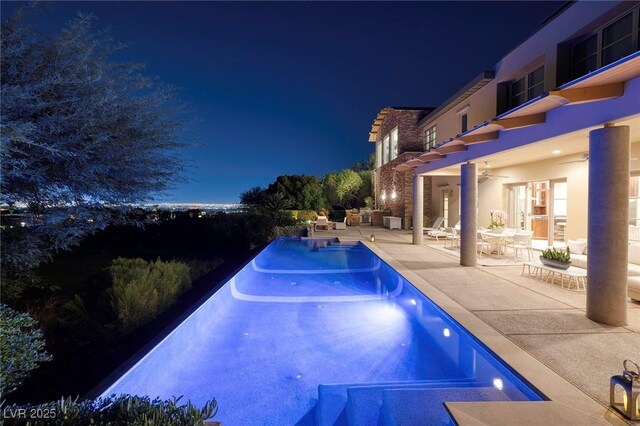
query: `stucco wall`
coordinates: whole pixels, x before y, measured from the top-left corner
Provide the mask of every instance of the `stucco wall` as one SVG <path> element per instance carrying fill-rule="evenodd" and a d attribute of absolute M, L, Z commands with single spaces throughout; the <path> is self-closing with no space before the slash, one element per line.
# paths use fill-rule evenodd
<path fill-rule="evenodd" d="M 470 96 L 452 107 L 449 111 L 434 119 L 429 119 L 420 124 L 419 134 L 423 135 L 425 130 L 436 124 L 437 140 L 439 144 L 461 133 L 459 110 L 469 105 L 467 112 L 469 129 L 495 117 L 497 113 L 497 91 L 498 83 L 511 81 L 520 78 L 544 63 L 545 69 L 544 91 L 554 90 L 558 86 L 556 79 L 558 44 L 590 32 L 635 6 L 632 1 L 625 4 L 618 2 L 577 2 L 535 34 L 511 51 L 494 66 L 495 78 Z M 484 70 L 477 70 L 478 74 Z"/>
<path fill-rule="evenodd" d="M 478 226 L 488 226 L 490 222 L 490 210 L 497 209 L 508 211 L 508 187 L 512 185 L 538 181 L 557 180 L 567 179 L 567 223 L 565 239 L 587 238 L 588 184 L 588 162 L 559 164 L 576 158 L 575 154 L 509 167 L 491 169 L 491 173 L 509 177 L 481 180 L 478 187 L 479 194 L 478 201 Z M 449 216 L 449 224 L 455 224 L 458 219 L 458 206 L 451 203 L 459 198 L 459 176 L 433 176 L 432 204 L 432 219 L 442 215 L 442 194 L 438 187 L 442 185 L 449 184 L 453 193 L 450 197 Z M 632 143 L 631 148 L 631 173 L 640 172 L 640 143 Z"/>

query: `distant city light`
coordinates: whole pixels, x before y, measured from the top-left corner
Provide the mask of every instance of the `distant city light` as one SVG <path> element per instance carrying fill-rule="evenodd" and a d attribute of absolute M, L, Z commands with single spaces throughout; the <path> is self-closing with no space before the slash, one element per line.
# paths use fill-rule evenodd
<path fill-rule="evenodd" d="M 22 221 L 21 223 L 20 221 L 20 226 L 22 227 L 26 227 L 26 222 Z"/>

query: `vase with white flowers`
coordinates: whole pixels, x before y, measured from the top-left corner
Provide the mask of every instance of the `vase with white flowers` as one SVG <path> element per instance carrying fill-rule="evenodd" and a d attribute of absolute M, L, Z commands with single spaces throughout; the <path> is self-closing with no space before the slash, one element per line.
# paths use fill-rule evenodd
<path fill-rule="evenodd" d="M 506 222 L 508 218 L 507 213 L 502 210 L 491 210 L 490 215 L 491 221 L 489 227 L 494 230 L 498 230 L 502 229 L 506 226 Z"/>

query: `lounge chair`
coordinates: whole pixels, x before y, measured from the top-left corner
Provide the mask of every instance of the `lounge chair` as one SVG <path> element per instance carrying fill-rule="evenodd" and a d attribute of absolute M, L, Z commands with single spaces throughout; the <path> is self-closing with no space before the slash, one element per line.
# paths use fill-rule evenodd
<path fill-rule="evenodd" d="M 423 228 L 423 231 L 427 232 L 434 231 L 439 231 L 442 226 L 444 222 L 444 217 L 438 217 L 434 222 L 432 226 Z"/>
<path fill-rule="evenodd" d="M 345 230 L 346 228 L 346 221 L 347 219 L 346 216 L 342 222 L 339 222 L 341 221 L 335 222 L 335 229 L 338 230 Z"/>
<path fill-rule="evenodd" d="M 324 230 L 328 230 L 328 220 L 326 216 L 318 216 L 316 222 L 314 226 L 314 230 L 316 231 L 320 229 L 318 228 L 324 228 Z"/>
<path fill-rule="evenodd" d="M 446 239 L 450 237 L 451 233 L 447 232 L 447 228 L 438 228 L 440 229 L 435 229 L 427 232 L 427 237 L 432 238 L 433 238 L 437 241 L 439 241 L 442 237 L 442 239 Z"/>

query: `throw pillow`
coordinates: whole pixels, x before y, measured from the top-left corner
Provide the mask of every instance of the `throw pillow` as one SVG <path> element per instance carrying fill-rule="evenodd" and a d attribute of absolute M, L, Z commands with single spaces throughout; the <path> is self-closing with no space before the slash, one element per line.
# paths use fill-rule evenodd
<path fill-rule="evenodd" d="M 581 255 L 585 249 L 587 245 L 586 241 L 580 241 L 569 240 L 567 244 L 569 248 L 571 254 L 579 254 Z"/>

